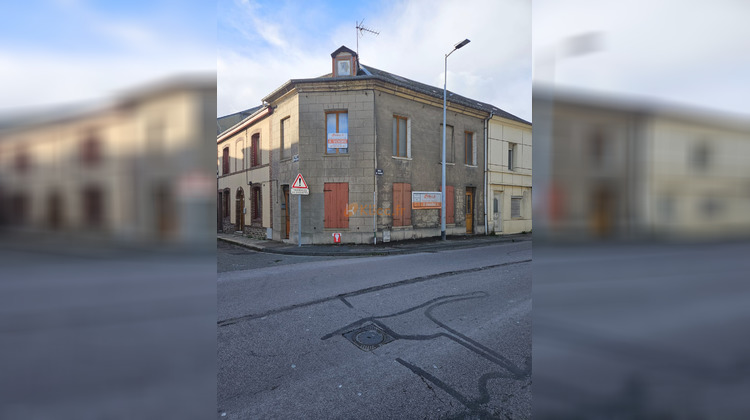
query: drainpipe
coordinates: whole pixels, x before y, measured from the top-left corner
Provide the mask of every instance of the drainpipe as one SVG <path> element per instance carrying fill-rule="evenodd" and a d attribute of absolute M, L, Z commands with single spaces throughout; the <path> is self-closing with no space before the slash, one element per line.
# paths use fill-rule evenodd
<path fill-rule="evenodd" d="M 376 101 L 375 91 L 373 88 L 372 92 L 373 110 L 374 150 L 373 157 L 374 157 L 373 184 L 373 205 L 372 209 L 373 213 L 373 244 L 377 244 L 377 185 L 378 187 L 376 169 L 377 171 L 377 127 L 375 100 Z"/>
<path fill-rule="evenodd" d="M 484 223 L 485 235 L 489 235 L 488 228 L 488 222 L 487 218 L 488 210 L 488 194 L 487 196 L 488 188 L 488 142 L 489 120 L 494 116 L 494 111 L 492 111 L 487 119 L 485 119 L 485 123 L 484 154 Z"/>

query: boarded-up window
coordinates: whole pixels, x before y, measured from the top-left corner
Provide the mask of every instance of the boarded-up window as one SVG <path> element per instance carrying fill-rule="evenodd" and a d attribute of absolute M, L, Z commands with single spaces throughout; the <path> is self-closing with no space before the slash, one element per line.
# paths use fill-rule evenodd
<path fill-rule="evenodd" d="M 447 185 L 446 188 L 447 193 L 446 194 L 446 224 L 455 224 L 454 210 L 455 204 L 454 187 Z"/>
<path fill-rule="evenodd" d="M 255 167 L 261 165 L 260 146 L 260 134 L 253 134 L 251 142 L 251 166 Z"/>
<path fill-rule="evenodd" d="M 522 217 L 521 213 L 521 209 L 522 201 L 523 197 L 512 197 L 511 200 L 511 217 L 514 218 L 520 218 Z"/>
<path fill-rule="evenodd" d="M 348 183 L 324 183 L 324 228 L 349 228 L 349 221 L 347 213 L 348 198 L 349 194 Z"/>
<path fill-rule="evenodd" d="M 411 210 L 412 205 L 411 194 L 411 185 L 407 183 L 393 183 L 393 207 L 391 210 L 393 221 L 393 226 L 411 226 Z"/>
<path fill-rule="evenodd" d="M 222 174 L 224 175 L 229 174 L 230 170 L 229 155 L 229 147 L 225 147 L 223 150 L 222 161 Z"/>

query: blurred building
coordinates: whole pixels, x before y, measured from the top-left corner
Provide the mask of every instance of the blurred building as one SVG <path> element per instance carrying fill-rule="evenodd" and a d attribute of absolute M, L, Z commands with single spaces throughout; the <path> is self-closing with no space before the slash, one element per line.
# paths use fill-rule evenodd
<path fill-rule="evenodd" d="M 290 80 L 264 98 L 262 107 L 248 109 L 246 117 L 217 136 L 219 173 L 218 210 L 219 228 L 225 232 L 241 232 L 258 237 L 297 242 L 298 224 L 298 202 L 301 198 L 302 243 L 333 243 L 333 233 L 341 233 L 341 242 L 356 243 L 408 239 L 440 235 L 440 205 L 428 199 L 441 189 L 441 151 L 443 127 L 443 89 L 416 82 L 360 63 L 356 52 L 342 46 L 331 54 L 331 73 L 319 78 Z M 531 124 L 496 107 L 449 92 L 446 129 L 446 233 L 451 235 L 531 231 L 530 190 Z M 289 189 L 298 174 L 303 174 L 310 191 L 310 195 L 293 197 Z M 487 197 L 492 197 L 494 207 L 489 209 Z M 219 118 L 220 125 L 234 116 Z"/>
<path fill-rule="evenodd" d="M 535 105 L 548 110 L 552 100 L 552 132 L 549 188 L 544 211 L 549 224 L 548 235 L 559 238 L 639 238 L 710 239 L 750 235 L 750 167 L 745 160 L 750 154 L 750 119 L 720 114 L 709 111 L 659 105 L 627 99 L 578 94 L 558 90 L 554 92 L 535 89 Z"/>
<path fill-rule="evenodd" d="M 64 116 L 40 113 L 32 118 L 5 127 L 0 133 L 0 199 L 5 227 L 14 230 L 34 230 L 138 242 L 198 243 L 210 238 L 213 230 L 214 166 L 207 140 L 213 137 L 216 100 L 215 79 L 201 76 L 189 76 L 147 86 L 125 93 L 108 104 Z"/>

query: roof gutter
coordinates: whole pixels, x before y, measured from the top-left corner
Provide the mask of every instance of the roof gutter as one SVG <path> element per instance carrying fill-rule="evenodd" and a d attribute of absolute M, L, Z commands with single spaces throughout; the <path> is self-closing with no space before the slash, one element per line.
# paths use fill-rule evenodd
<path fill-rule="evenodd" d="M 223 133 L 217 137 L 217 144 L 222 142 L 243 129 L 244 129 L 258 121 L 263 118 L 273 113 L 273 108 L 270 106 L 266 106 L 266 107 L 258 111 L 254 114 Z"/>

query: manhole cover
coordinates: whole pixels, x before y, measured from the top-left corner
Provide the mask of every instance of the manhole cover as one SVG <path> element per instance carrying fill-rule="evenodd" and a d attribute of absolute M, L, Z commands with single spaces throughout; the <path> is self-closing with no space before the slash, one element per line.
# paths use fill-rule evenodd
<path fill-rule="evenodd" d="M 389 335 L 379 327 L 373 324 L 369 324 L 349 332 L 343 334 L 344 337 L 362 350 L 369 351 L 395 340 L 394 338 Z"/>

